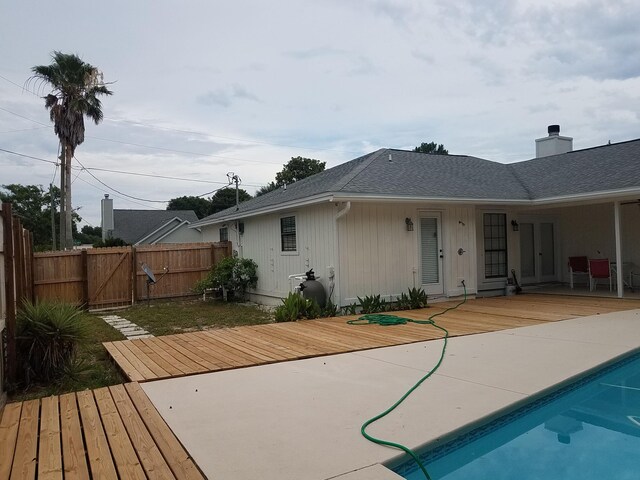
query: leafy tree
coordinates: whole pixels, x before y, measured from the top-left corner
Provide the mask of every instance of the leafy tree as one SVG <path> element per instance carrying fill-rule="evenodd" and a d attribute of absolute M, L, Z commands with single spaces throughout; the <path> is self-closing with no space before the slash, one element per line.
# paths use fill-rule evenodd
<path fill-rule="evenodd" d="M 203 218 L 211 214 L 212 205 L 210 200 L 205 199 L 201 197 L 191 196 L 182 196 L 170 200 L 167 206 L 167 210 L 193 210 L 199 219 Z"/>
<path fill-rule="evenodd" d="M 50 65 L 39 65 L 32 68 L 33 75 L 31 79 L 51 87 L 51 91 L 45 98 L 45 106 L 50 112 L 50 118 L 54 125 L 54 132 L 59 138 L 62 150 L 61 158 L 61 189 L 63 196 L 60 206 L 60 248 L 69 249 L 73 247 L 72 230 L 71 184 L 71 163 L 76 147 L 84 142 L 84 115 L 98 124 L 103 118 L 102 106 L 98 96 L 112 94 L 103 81 L 102 73 L 95 67 L 83 61 L 75 54 L 65 54 L 54 50 L 53 61 Z"/>
<path fill-rule="evenodd" d="M 211 207 L 210 215 L 236 205 L 236 188 L 228 187 L 217 191 L 210 199 Z M 239 202 L 247 201 L 253 197 L 243 189 L 239 189 L 238 192 Z"/>
<path fill-rule="evenodd" d="M 434 141 L 429 143 L 423 143 L 419 146 L 414 148 L 414 152 L 431 154 L 444 155 L 448 155 L 448 150 L 444 148 L 444 144 L 436 144 Z"/>
<path fill-rule="evenodd" d="M 51 214 L 51 194 L 40 185 L 31 185 L 9 184 L 0 186 L 0 201 L 11 203 L 15 214 L 21 219 L 23 226 L 33 233 L 34 241 L 34 249 L 39 250 L 46 250 L 51 249 L 52 243 Z M 52 187 L 54 210 L 60 205 L 60 188 Z M 77 223 L 83 219 L 74 211 L 72 217 L 72 232 L 77 234 Z M 54 224 L 58 225 L 59 213 L 54 212 Z"/>
<path fill-rule="evenodd" d="M 28 185 L 10 184 L 1 186 L 4 191 L 0 191 L 0 201 L 12 203 L 12 207 L 15 214 L 21 219 L 23 226 L 32 232 L 34 241 L 34 246 L 38 247 L 40 246 L 51 245 L 51 208 L 50 210 L 51 197 L 48 191 L 44 191 L 41 185 Z M 54 203 L 56 206 L 59 202 L 59 189 L 54 188 Z"/>
<path fill-rule="evenodd" d="M 279 188 L 278 185 L 277 186 L 275 182 L 270 182 L 270 183 L 266 185 L 259 188 L 256 192 L 256 197 L 259 196 L 263 195 Z"/>
<path fill-rule="evenodd" d="M 284 165 L 282 170 L 276 174 L 275 182 L 271 182 L 265 186 L 261 187 L 256 193 L 256 196 L 263 195 L 285 185 L 301 180 L 310 176 L 321 172 L 325 170 L 326 162 L 320 162 L 319 160 L 308 158 L 297 156 L 299 157 L 292 157 L 288 163 Z"/>
<path fill-rule="evenodd" d="M 299 157 L 292 157 L 290 161 L 286 164 L 284 166 L 282 171 L 276 174 L 275 182 L 277 186 L 281 186 L 295 182 L 325 170 L 326 162 L 321 162 L 318 160 L 297 156 Z"/>
<path fill-rule="evenodd" d="M 80 232 L 74 236 L 76 240 L 81 244 L 96 244 L 102 240 L 102 231 L 101 227 L 94 227 L 87 225 L 82 227 Z"/>

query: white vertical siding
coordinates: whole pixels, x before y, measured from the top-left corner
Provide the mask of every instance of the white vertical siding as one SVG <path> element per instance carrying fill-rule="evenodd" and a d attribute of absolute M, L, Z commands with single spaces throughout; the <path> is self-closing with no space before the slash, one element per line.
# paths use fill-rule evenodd
<path fill-rule="evenodd" d="M 419 216 L 421 211 L 439 211 L 442 215 L 442 244 L 444 259 L 444 293 L 449 296 L 462 294 L 462 288 L 458 286 L 458 279 L 464 279 L 469 293 L 474 293 L 476 288 L 475 243 L 475 219 L 473 206 L 443 207 L 425 204 L 373 203 L 353 203 L 351 211 L 338 222 L 340 253 L 340 286 L 342 303 L 352 302 L 359 296 L 380 294 L 384 297 L 394 297 L 412 287 L 420 287 L 420 255 L 418 243 Z M 408 216 L 414 222 L 414 231 L 406 231 L 405 220 Z M 459 248 L 466 250 L 463 255 L 456 254 Z"/>
<path fill-rule="evenodd" d="M 267 304 L 279 304 L 279 299 L 286 296 L 290 290 L 289 275 L 305 272 L 312 268 L 320 278 L 328 294 L 328 266 L 335 267 L 334 216 L 339 208 L 332 204 L 311 206 L 276 214 L 271 214 L 243 219 L 244 225 L 244 234 L 241 238 L 241 248 L 242 256 L 254 260 L 258 265 L 258 283 L 255 293 L 255 300 Z M 296 217 L 296 234 L 297 252 L 281 252 L 280 217 L 292 215 Z M 203 227 L 204 241 L 218 241 L 220 224 Z M 228 238 L 233 242 L 234 249 L 238 249 L 235 231 L 230 229 Z"/>

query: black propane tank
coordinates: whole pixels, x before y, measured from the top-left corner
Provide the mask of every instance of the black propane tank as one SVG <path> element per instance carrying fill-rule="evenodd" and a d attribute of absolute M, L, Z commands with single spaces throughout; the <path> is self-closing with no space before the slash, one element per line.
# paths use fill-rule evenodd
<path fill-rule="evenodd" d="M 304 298 L 311 299 L 315 300 L 321 308 L 324 308 L 326 304 L 326 294 L 325 290 L 323 286 L 320 282 L 315 279 L 315 275 L 312 268 L 311 270 L 305 273 L 306 280 L 300 284 L 300 290 L 303 294 Z"/>

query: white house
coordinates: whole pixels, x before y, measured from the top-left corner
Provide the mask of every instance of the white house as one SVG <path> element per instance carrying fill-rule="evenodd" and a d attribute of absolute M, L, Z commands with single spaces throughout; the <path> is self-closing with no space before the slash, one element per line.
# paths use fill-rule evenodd
<path fill-rule="evenodd" d="M 424 288 L 431 297 L 454 297 L 463 294 L 462 279 L 470 294 L 488 295 L 502 293 L 512 268 L 525 285 L 546 282 L 568 282 L 567 261 L 570 256 L 605 258 L 620 265 L 640 265 L 640 139 L 574 151 L 570 137 L 559 136 L 559 126 L 550 126 L 549 136 L 536 140 L 537 158 L 512 164 L 502 164 L 469 156 L 424 154 L 392 149 L 381 149 L 328 170 L 200 220 L 190 226 L 201 228 L 204 241 L 231 240 L 239 255 L 257 261 L 259 278 L 253 299 L 266 304 L 276 303 L 291 290 L 290 276 L 313 268 L 338 306 L 354 302 L 358 296 L 379 294 L 390 300 L 414 286 Z M 619 269 L 613 273 L 618 286 L 618 295 L 623 297 L 627 272 Z"/>

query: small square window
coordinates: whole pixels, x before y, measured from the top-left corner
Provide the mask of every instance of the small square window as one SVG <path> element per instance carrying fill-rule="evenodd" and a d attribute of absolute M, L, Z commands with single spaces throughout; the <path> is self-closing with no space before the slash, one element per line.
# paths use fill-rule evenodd
<path fill-rule="evenodd" d="M 281 252 L 293 252 L 297 251 L 296 230 L 296 220 L 295 216 L 290 216 L 288 217 L 283 217 L 280 219 L 281 235 Z"/>
<path fill-rule="evenodd" d="M 219 229 L 219 241 L 222 242 L 228 241 L 228 228 L 226 227 L 224 227 Z"/>

